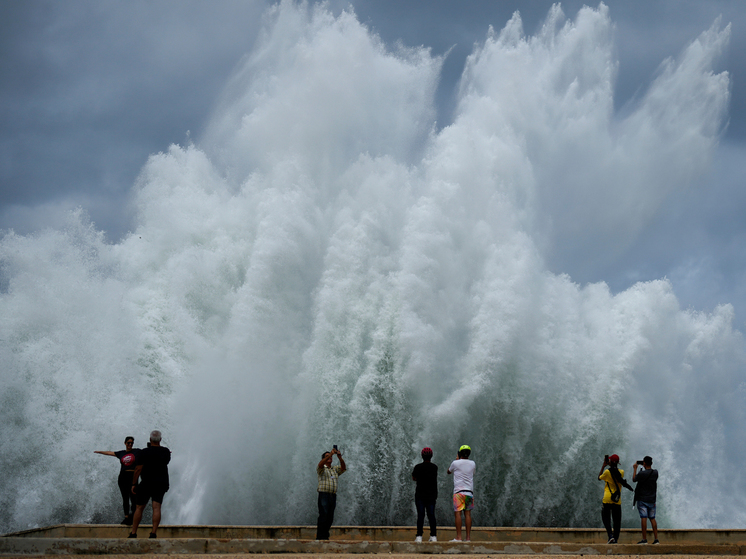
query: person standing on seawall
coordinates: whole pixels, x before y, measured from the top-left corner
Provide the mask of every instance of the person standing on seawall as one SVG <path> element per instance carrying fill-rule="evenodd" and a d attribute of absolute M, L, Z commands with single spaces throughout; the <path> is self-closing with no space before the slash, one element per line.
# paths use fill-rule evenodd
<path fill-rule="evenodd" d="M 131 494 L 132 479 L 134 472 L 136 459 L 140 449 L 133 448 L 134 442 L 134 437 L 128 436 L 124 439 L 125 450 L 115 451 L 94 451 L 94 453 L 115 457 L 119 459 L 120 463 L 120 472 L 118 478 L 118 484 L 123 501 L 124 517 L 121 524 L 131 526 L 136 508 L 136 501 L 135 496 Z"/>
<path fill-rule="evenodd" d="M 652 468 L 652 458 L 649 456 L 645 456 L 641 464 L 637 461 L 633 466 L 633 482 L 637 482 L 635 489 L 635 500 L 641 520 L 642 539 L 638 544 L 647 544 L 647 519 L 649 518 L 652 526 L 654 538 L 653 544 L 659 544 L 657 529 L 656 514 L 656 500 L 658 472 Z M 638 464 L 643 466 L 639 473 L 637 471 Z"/>
<path fill-rule="evenodd" d="M 149 537 L 155 539 L 161 516 L 161 507 L 163 498 L 169 487 L 168 464 L 171 458 L 171 450 L 161 445 L 162 435 L 160 431 L 154 429 L 150 434 L 150 443 L 146 449 L 142 449 L 137 458 L 135 470 L 133 477 L 131 490 L 137 499 L 137 506 L 131 530 L 127 538 L 137 538 L 137 529 L 141 521 L 145 507 L 152 498 L 152 528 Z M 142 476 L 142 482 L 138 484 L 139 477 Z"/>
<path fill-rule="evenodd" d="M 437 542 L 437 529 L 435 513 L 435 507 L 437 496 L 437 479 L 438 467 L 431 462 L 433 451 L 428 447 L 424 447 L 421 452 L 422 462 L 416 465 L 412 473 L 412 479 L 416 482 L 415 503 L 417 511 L 417 532 L 415 540 L 416 543 L 421 543 L 423 534 L 425 512 L 427 513 L 430 529 L 430 535 L 429 542 Z"/>
<path fill-rule="evenodd" d="M 336 500 L 338 485 L 338 477 L 346 471 L 346 464 L 335 445 L 331 452 L 324 452 L 320 461 L 317 466 L 318 484 L 317 490 L 318 494 L 318 506 L 319 514 L 317 522 L 317 527 L 316 540 L 328 540 L 330 528 L 333 522 L 334 513 L 336 506 Z M 339 465 L 331 466 L 334 455 L 338 455 Z"/>
<path fill-rule="evenodd" d="M 604 496 L 602 502 L 602 521 L 606 530 L 609 544 L 613 544 L 618 542 L 620 532 L 622 512 L 621 511 L 621 490 L 622 486 L 632 489 L 623 478 L 624 474 L 623 470 L 618 469 L 619 456 L 615 454 L 605 457 L 603 464 L 598 476 L 598 479 L 605 482 L 604 491 Z M 613 522 L 613 533 L 612 530 L 612 520 Z M 604 469 L 608 466 L 607 470 Z"/>
<path fill-rule="evenodd" d="M 453 505 L 455 515 L 456 537 L 453 541 L 458 542 L 462 541 L 462 526 L 461 513 L 463 510 L 466 528 L 466 542 L 470 541 L 471 527 L 472 523 L 471 512 L 474 506 L 473 487 L 473 480 L 476 467 L 475 462 L 469 459 L 471 448 L 467 445 L 462 445 L 459 449 L 456 460 L 452 462 L 447 471 L 447 474 L 454 474 L 454 482 Z"/>

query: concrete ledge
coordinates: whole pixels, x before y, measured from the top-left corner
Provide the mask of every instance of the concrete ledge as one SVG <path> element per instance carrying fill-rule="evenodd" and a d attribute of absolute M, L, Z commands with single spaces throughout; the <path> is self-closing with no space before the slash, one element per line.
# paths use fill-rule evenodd
<path fill-rule="evenodd" d="M 169 555 L 318 554 L 421 554 L 480 555 L 484 554 L 535 555 L 695 555 L 730 556 L 746 554 L 746 530 L 659 530 L 659 537 L 663 544 L 638 545 L 640 530 L 622 529 L 620 544 L 607 545 L 605 530 L 598 528 L 473 528 L 471 543 L 450 543 L 455 534 L 454 527 L 438 527 L 439 542 L 417 544 L 413 542 L 416 531 L 414 527 L 356 526 L 336 526 L 331 529 L 331 541 L 314 541 L 316 526 L 160 526 L 157 539 L 148 539 L 150 525 L 140 526 L 137 539 L 128 539 L 129 527 L 118 525 L 97 525 L 65 524 L 15 533 L 0 537 L 0 555 L 23 557 L 65 555 Z"/>
<path fill-rule="evenodd" d="M 547 542 L 483 542 L 455 543 L 445 542 L 416 544 L 409 542 L 335 541 L 322 542 L 311 540 L 214 539 L 206 538 L 137 539 L 107 538 L 59 538 L 5 537 L 0 539 L 0 555 L 28 556 L 53 555 L 197 555 L 226 554 L 230 555 L 249 554 L 324 554 L 453 554 L 572 555 L 700 555 L 720 556 L 745 554 L 746 547 L 732 544 L 707 545 L 701 544 L 671 544 L 649 545 L 623 544 L 587 544 Z"/>
<path fill-rule="evenodd" d="M 161 525 L 158 531 L 159 539 L 175 539 L 298 540 L 315 540 L 315 526 L 249 526 L 193 525 Z M 474 527 L 471 537 L 473 543 L 502 543 L 506 542 L 525 543 L 545 543 L 605 545 L 607 538 L 604 528 L 558 528 Z M 8 534 L 4 537 L 35 538 L 119 539 L 126 538 L 130 528 L 120 525 L 64 524 Z M 331 530 L 331 541 L 386 542 L 413 542 L 416 532 L 414 526 L 334 526 Z M 746 546 L 746 530 L 697 529 L 693 530 L 659 530 L 659 538 L 664 544 L 693 545 L 731 545 Z M 621 544 L 634 544 L 641 536 L 639 529 L 622 529 L 620 539 Z M 445 543 L 455 537 L 454 526 L 438 526 L 438 539 Z M 139 538 L 147 538 L 151 526 L 142 524 L 138 532 Z"/>

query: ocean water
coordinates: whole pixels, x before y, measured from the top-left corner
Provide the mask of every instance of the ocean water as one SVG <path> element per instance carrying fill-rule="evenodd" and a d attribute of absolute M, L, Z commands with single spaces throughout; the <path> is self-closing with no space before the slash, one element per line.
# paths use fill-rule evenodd
<path fill-rule="evenodd" d="M 659 520 L 661 527 L 735 527 L 746 522 L 743 476 L 746 355 L 742 333 L 733 328 L 733 308 L 727 304 L 702 312 L 683 308 L 665 277 L 614 294 L 604 283 L 580 285 L 546 265 L 570 247 L 589 246 L 589 258 L 602 258 L 629 244 L 667 198 L 706 170 L 727 114 L 729 77 L 712 69 L 730 33 L 716 21 L 674 60 L 664 61 L 650 88 L 622 113 L 614 111 L 613 25 L 606 7 L 585 8 L 570 20 L 555 6 L 537 35 L 525 35 L 518 15 L 477 44 L 464 69 L 453 123 L 436 124 L 434 98 L 443 59 L 426 49 L 386 45 L 351 14 L 283 2 L 268 12 L 264 34 L 228 84 L 202 139 L 150 156 L 132 190 L 137 219 L 129 236 L 110 244 L 82 210 L 72 213 L 66 227 L 23 236 L 7 232 L 0 241 L 0 532 L 64 522 L 118 522 L 117 462 L 92 450 L 117 450 L 127 434 L 143 447 L 150 429 L 159 428 L 172 451 L 171 488 L 164 502 L 164 523 L 313 524 L 316 518 L 315 467 L 323 451 L 338 443 L 349 469 L 341 479 L 336 524 L 414 524 L 412 469 L 423 446 L 432 446 L 441 471 L 438 516 L 450 523 L 448 466 L 461 444 L 470 444 L 477 467 L 475 525 L 598 526 L 602 485 L 596 478 L 604 454 L 620 453 L 623 469 L 649 453 L 659 471 Z M 638 526 L 629 493 L 624 493 L 626 525 Z"/>

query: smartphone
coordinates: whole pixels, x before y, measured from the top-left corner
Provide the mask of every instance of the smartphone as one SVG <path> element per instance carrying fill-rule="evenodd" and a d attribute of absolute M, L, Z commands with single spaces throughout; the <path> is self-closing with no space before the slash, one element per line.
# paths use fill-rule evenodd
<path fill-rule="evenodd" d="M 605 455 L 605 460 L 607 463 L 609 459 L 609 455 Z"/>
<path fill-rule="evenodd" d="M 336 450 L 338 450 L 338 446 L 335 444 L 334 446 L 333 444 L 333 449 Z"/>

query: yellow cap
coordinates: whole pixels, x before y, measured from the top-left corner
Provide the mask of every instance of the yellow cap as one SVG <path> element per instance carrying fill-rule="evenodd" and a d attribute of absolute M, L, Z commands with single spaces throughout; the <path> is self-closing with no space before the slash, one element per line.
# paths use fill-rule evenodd
<path fill-rule="evenodd" d="M 462 445 L 459 449 L 459 451 L 467 450 L 471 450 L 471 448 L 467 445 Z"/>

